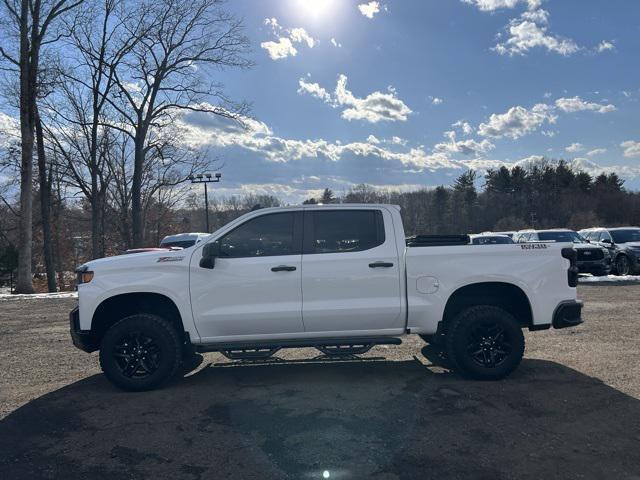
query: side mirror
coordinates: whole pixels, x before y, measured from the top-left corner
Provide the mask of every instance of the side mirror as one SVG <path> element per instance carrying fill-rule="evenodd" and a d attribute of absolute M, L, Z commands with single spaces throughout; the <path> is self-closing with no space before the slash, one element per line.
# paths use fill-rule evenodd
<path fill-rule="evenodd" d="M 605 239 L 601 240 L 601 243 L 603 243 L 607 244 L 612 245 L 613 242 L 609 239 Z"/>
<path fill-rule="evenodd" d="M 215 241 L 214 242 L 210 242 L 204 245 L 203 250 L 203 254 L 199 264 L 200 267 L 203 268 L 213 269 L 215 265 L 215 258 L 220 255 L 220 246 L 219 242 Z"/>

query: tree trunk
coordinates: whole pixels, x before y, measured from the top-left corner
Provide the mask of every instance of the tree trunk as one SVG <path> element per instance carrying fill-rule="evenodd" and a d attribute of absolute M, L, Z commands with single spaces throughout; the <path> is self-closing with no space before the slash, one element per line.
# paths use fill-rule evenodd
<path fill-rule="evenodd" d="M 32 161 L 33 157 L 34 134 L 33 107 L 34 92 L 32 87 L 33 83 L 31 76 L 32 71 L 31 64 L 31 55 L 29 41 L 29 2 L 22 0 L 21 5 L 20 32 L 20 117 L 21 139 L 21 168 L 20 191 L 19 253 L 15 293 L 34 293 L 31 270 L 32 256 L 32 191 L 33 169 Z"/>
<path fill-rule="evenodd" d="M 91 198 L 91 210 L 92 214 L 91 225 L 92 245 L 91 258 L 94 259 L 104 257 L 104 233 L 103 229 L 104 221 L 104 194 L 96 187 Z"/>
<path fill-rule="evenodd" d="M 20 207 L 18 263 L 16 282 L 15 293 L 34 293 L 32 278 L 32 192 L 32 179 L 33 175 L 32 166 L 33 144 L 33 132 L 28 123 L 28 118 L 25 119 L 21 108 L 21 138 L 22 142 L 21 163 L 20 197 Z"/>
<path fill-rule="evenodd" d="M 41 120 L 37 105 L 35 111 L 35 121 L 37 148 L 40 194 L 40 202 L 42 223 L 43 239 L 43 249 L 48 291 L 53 292 L 57 291 L 51 227 L 51 192 L 47 174 L 46 158 L 42 126 Z"/>
<path fill-rule="evenodd" d="M 138 248 L 143 247 L 144 237 L 143 221 L 142 202 L 141 194 L 142 190 L 142 172 L 144 164 L 144 157 L 145 155 L 143 146 L 144 136 L 140 135 L 136 135 L 135 144 L 134 169 L 131 190 L 132 221 L 133 247 Z"/>

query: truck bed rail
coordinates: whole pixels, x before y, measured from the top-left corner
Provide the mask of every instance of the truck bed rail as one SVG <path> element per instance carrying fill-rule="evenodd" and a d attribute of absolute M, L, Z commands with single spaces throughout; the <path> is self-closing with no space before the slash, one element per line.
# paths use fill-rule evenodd
<path fill-rule="evenodd" d="M 409 247 L 418 247 L 441 246 L 449 246 L 466 245 L 470 244 L 470 239 L 469 235 L 417 235 L 406 238 L 406 245 Z"/>

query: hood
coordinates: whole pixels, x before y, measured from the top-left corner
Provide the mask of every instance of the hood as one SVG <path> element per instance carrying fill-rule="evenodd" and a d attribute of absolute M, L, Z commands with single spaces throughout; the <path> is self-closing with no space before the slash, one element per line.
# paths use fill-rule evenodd
<path fill-rule="evenodd" d="M 191 249 L 183 249 L 185 250 L 167 251 L 159 251 L 143 252 L 132 254 L 126 254 L 103 258 L 89 261 L 82 265 L 87 267 L 91 271 L 101 270 L 115 268 L 127 268 L 148 267 L 157 263 L 168 263 L 188 261 L 192 251 Z"/>
<path fill-rule="evenodd" d="M 625 247 L 637 248 L 640 248 L 640 242 L 626 242 L 628 243 L 618 244 Z"/>
<path fill-rule="evenodd" d="M 600 249 L 604 248 L 599 245 L 592 243 L 588 243 L 584 242 L 586 243 L 575 243 L 573 244 L 573 248 L 578 249 Z"/>

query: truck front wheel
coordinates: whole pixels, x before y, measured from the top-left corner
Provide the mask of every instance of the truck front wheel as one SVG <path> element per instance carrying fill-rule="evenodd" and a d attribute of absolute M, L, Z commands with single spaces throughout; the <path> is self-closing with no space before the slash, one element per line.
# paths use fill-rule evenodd
<path fill-rule="evenodd" d="M 446 352 L 454 367 L 464 376 L 480 380 L 495 380 L 506 377 L 520 364 L 524 351 L 524 338 L 521 327 L 513 316 L 506 311 L 498 307 L 487 305 L 480 305 L 465 309 L 457 315 L 449 326 L 446 336 Z"/>
<path fill-rule="evenodd" d="M 144 314 L 135 314 L 119 321 L 107 330 L 102 340 L 100 350 L 100 365 L 106 377 L 115 385 L 123 390 L 134 391 L 150 390 L 158 387 L 174 376 L 180 367 L 182 355 L 182 348 L 179 335 L 169 322 L 156 315 Z"/>

